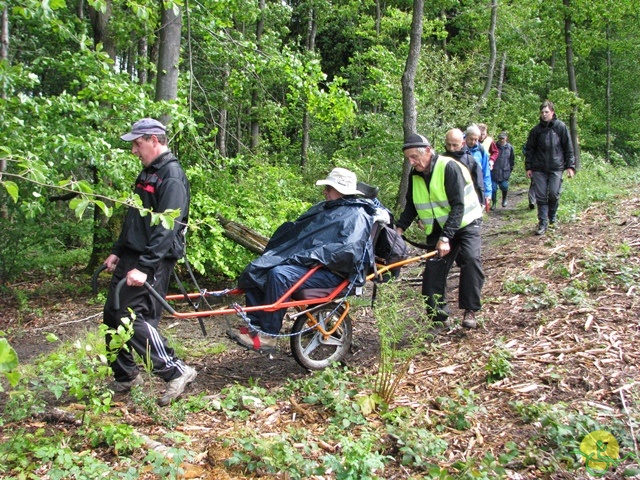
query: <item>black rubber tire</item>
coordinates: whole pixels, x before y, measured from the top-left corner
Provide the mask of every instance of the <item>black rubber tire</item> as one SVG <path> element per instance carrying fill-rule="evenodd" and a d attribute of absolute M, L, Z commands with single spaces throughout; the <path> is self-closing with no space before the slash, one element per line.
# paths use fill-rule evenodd
<path fill-rule="evenodd" d="M 328 367 L 335 362 L 341 362 L 350 350 L 352 339 L 352 322 L 350 316 L 346 315 L 339 327 L 326 342 L 320 331 L 314 328 L 309 330 L 306 316 L 302 315 L 295 320 L 291 331 L 290 344 L 292 353 L 295 359 L 301 366 L 310 370 L 321 370 Z M 319 322 L 324 320 L 325 324 L 324 328 L 327 332 L 337 322 L 344 311 L 344 306 L 336 307 L 333 303 L 320 308 L 313 313 Z"/>

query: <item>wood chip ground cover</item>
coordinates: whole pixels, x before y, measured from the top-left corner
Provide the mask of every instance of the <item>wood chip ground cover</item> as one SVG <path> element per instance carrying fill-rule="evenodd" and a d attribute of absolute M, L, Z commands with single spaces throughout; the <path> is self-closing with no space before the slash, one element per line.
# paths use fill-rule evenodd
<path fill-rule="evenodd" d="M 479 329 L 466 331 L 458 327 L 440 336 L 434 353 L 416 358 L 397 395 L 395 405 L 409 407 L 435 419 L 445 414 L 434 399 L 454 396 L 458 387 L 475 394 L 477 408 L 466 430 L 446 429 L 438 434 L 449 444 L 442 467 L 473 457 L 503 454 L 507 442 L 514 442 L 523 452 L 539 433 L 537 424 L 525 422 L 512 406 L 517 401 L 529 404 L 563 402 L 572 410 L 593 412 L 626 422 L 633 411 L 637 423 L 640 397 L 640 292 L 639 288 L 640 198 L 628 198 L 613 206 L 593 205 L 572 222 L 564 221 L 541 237 L 534 236 L 535 214 L 516 202 L 525 200 L 520 191 L 508 208 L 491 212 L 483 225 L 483 263 L 487 279 L 483 292 L 484 302 Z M 175 320 L 169 317 L 164 322 L 165 333 L 182 341 L 188 360 L 200 373 L 189 391 L 214 397 L 226 386 L 255 383 L 268 390 L 282 386 L 288 380 L 308 375 L 288 354 L 286 346 L 271 358 L 241 349 L 225 338 L 226 322 L 218 317 L 205 320 L 209 336 L 203 340 L 197 320 Z M 192 464 L 185 465 L 185 478 L 220 479 L 253 478 L 237 469 L 226 469 L 221 462 L 232 455 L 219 441 L 246 428 L 268 437 L 295 423 L 319 434 L 326 426 L 326 411 L 305 405 L 296 396 L 254 412 L 246 420 L 231 419 L 220 413 L 190 414 L 175 429 L 193 440 L 188 449 L 198 452 Z M 19 306 L 14 298 L 0 297 L 1 325 L 23 364 L 52 348 L 44 339 L 45 333 L 54 332 L 62 339 L 70 339 L 99 325 L 101 305 L 92 301 L 88 293 L 57 295 L 53 292 L 31 300 L 27 308 Z M 354 350 L 347 364 L 366 373 L 376 371 L 377 339 L 371 307 L 359 306 L 355 319 Z M 151 440 L 163 438 L 168 429 L 157 425 L 125 395 L 116 396 L 118 414 Z M 508 377 L 488 384 L 486 364 L 497 345 L 509 352 L 512 372 Z M 545 473 L 541 463 L 517 468 L 510 478 L 588 478 L 584 471 Z M 78 426 L 67 421 L 48 417 L 26 421 L 24 427 L 73 430 Z M 419 474 L 396 465 L 390 465 L 379 478 L 420 478 Z M 223 352 L 189 358 L 190 344 L 202 350 L 203 341 L 213 347 L 224 346 Z M 412 280 L 419 276 L 420 266 L 404 267 L 405 288 L 420 288 Z M 450 305 L 456 305 L 458 276 L 454 268 L 449 280 Z M 25 279 L 20 288 L 42 291 L 44 279 Z M 117 464 L 115 452 L 104 449 L 93 453 Z M 62 404 L 55 407 L 73 413 L 74 404 Z M 326 443 L 319 448 L 337 451 L 339 446 Z M 76 282 L 89 282 L 78 273 Z M 454 308 L 454 317 L 459 320 L 462 314 Z"/>

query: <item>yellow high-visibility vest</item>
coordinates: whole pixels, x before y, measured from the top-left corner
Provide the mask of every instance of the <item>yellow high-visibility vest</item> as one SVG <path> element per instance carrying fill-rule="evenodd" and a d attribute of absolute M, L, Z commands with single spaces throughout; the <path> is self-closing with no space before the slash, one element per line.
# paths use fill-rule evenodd
<path fill-rule="evenodd" d="M 428 188 L 422 176 L 412 175 L 413 201 L 419 217 L 423 224 L 427 235 L 433 231 L 434 221 L 443 227 L 447 220 L 451 209 L 445 190 L 445 170 L 448 163 L 455 159 L 444 156 L 439 156 L 436 161 Z M 458 164 L 463 174 L 465 180 L 464 197 L 464 213 L 460 228 L 467 226 L 473 221 L 482 217 L 482 210 L 468 170 L 464 165 Z"/>

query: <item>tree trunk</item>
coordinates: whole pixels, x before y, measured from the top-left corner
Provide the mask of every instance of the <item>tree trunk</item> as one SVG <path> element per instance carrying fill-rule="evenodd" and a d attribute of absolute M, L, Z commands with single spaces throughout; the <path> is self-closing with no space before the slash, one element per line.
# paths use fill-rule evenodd
<path fill-rule="evenodd" d="M 576 99 L 578 98 L 578 92 L 576 78 L 572 44 L 572 37 L 571 28 L 572 30 L 571 0 L 563 0 L 565 8 L 565 33 L 566 55 L 566 60 L 568 73 L 569 89 L 573 92 Z M 574 102 L 570 118 L 570 132 L 574 150 L 576 169 L 580 167 L 580 147 L 578 141 L 578 136 L 577 113 L 578 105 Z"/>
<path fill-rule="evenodd" d="M 108 55 L 115 63 L 116 57 L 116 49 L 114 40 L 110 30 L 109 24 L 112 14 L 112 0 L 106 0 L 105 4 L 106 8 L 104 13 L 97 10 L 90 4 L 88 6 L 88 12 L 93 31 L 94 46 L 96 46 L 101 42 L 104 50 Z"/>
<path fill-rule="evenodd" d="M 93 229 L 92 249 L 89 261 L 84 271 L 91 273 L 95 271 L 101 263 L 106 257 L 113 243 L 112 233 L 108 228 L 109 219 L 103 213 L 101 209 L 94 205 L 93 212 Z M 96 185 L 99 183 L 99 169 L 94 165 L 90 166 L 92 174 L 93 184 Z"/>
<path fill-rule="evenodd" d="M 308 108 L 308 100 L 305 95 L 304 102 L 304 110 L 302 122 L 301 162 L 301 167 L 305 167 L 308 157 L 308 150 L 310 142 L 309 134 L 310 130 L 310 122 Z M 315 48 L 315 42 L 317 27 L 315 12 L 315 8 L 311 8 L 309 14 L 308 24 L 307 28 L 306 47 L 309 52 L 313 52 Z"/>
<path fill-rule="evenodd" d="M 497 52 L 495 34 L 497 20 L 498 4 L 497 0 L 491 0 L 491 13 L 490 28 L 488 34 L 490 55 L 487 70 L 487 77 L 484 88 L 478 103 L 478 107 L 482 106 L 486 100 L 490 92 L 493 81 Z"/>
<path fill-rule="evenodd" d="M 606 70 L 607 72 L 605 98 L 606 120 L 606 137 L 605 154 L 607 162 L 611 162 L 611 80 L 611 50 L 609 42 L 610 29 L 607 23 L 606 34 L 606 40 L 607 44 L 606 51 Z"/>
<path fill-rule="evenodd" d="M 228 87 L 227 82 L 230 75 L 230 68 L 228 63 L 225 64 L 222 70 L 221 87 L 223 94 L 223 103 L 219 111 L 218 128 L 216 139 L 217 146 L 220 154 L 223 158 L 227 158 L 228 154 L 226 141 L 227 137 L 228 109 L 228 100 L 227 89 Z"/>
<path fill-rule="evenodd" d="M 501 61 L 499 78 L 499 82 L 497 88 L 497 96 L 499 101 L 501 100 L 503 85 L 504 85 L 504 81 L 506 66 L 506 60 L 507 56 L 506 52 L 503 52 Z"/>
<path fill-rule="evenodd" d="M 165 8 L 163 1 L 162 3 L 162 16 L 159 40 L 158 63 L 156 83 L 155 101 L 169 100 L 173 100 L 177 99 L 180 48 L 182 17 L 177 5 L 174 4 L 173 8 Z M 171 118 L 167 115 L 163 115 L 159 120 L 167 126 Z"/>
<path fill-rule="evenodd" d="M 9 42 L 9 29 L 8 10 L 6 6 L 2 10 L 1 26 L 0 29 L 0 61 L 8 62 Z M 9 215 L 7 206 L 4 201 L 0 207 L 0 218 L 8 218 Z M 7 162 L 6 158 L 0 158 L 0 177 L 7 168 Z M 2 99 L 7 99 L 7 93 L 4 87 L 0 91 L 0 95 Z"/>
<path fill-rule="evenodd" d="M 251 106 L 250 116 L 251 120 L 250 126 L 251 136 L 250 147 L 252 151 L 259 145 L 259 137 L 260 133 L 259 124 L 259 88 L 256 86 L 252 89 Z M 260 52 L 260 45 L 264 27 L 264 20 L 265 0 L 259 0 L 259 9 L 260 11 L 258 20 L 256 26 L 256 44 L 258 52 Z"/>
<path fill-rule="evenodd" d="M 146 63 L 148 56 L 148 40 L 146 35 L 140 38 L 137 43 L 137 55 L 136 68 L 138 80 L 138 84 L 142 85 L 146 84 L 148 80 L 148 75 Z"/>
<path fill-rule="evenodd" d="M 419 63 L 421 46 L 421 40 L 423 28 L 423 21 L 422 21 L 424 5 L 424 0 L 414 0 L 412 22 L 411 26 L 409 52 L 402 78 L 403 134 L 406 140 L 410 134 L 417 133 L 417 115 L 415 93 L 415 79 Z M 406 159 L 403 164 L 402 176 L 396 206 L 399 211 L 404 209 L 411 167 Z"/>

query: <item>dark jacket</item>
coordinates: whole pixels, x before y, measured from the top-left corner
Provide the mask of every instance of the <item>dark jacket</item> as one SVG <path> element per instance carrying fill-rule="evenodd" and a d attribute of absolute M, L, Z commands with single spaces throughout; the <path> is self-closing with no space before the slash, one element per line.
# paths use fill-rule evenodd
<path fill-rule="evenodd" d="M 530 132 L 525 147 L 525 169 L 530 170 L 546 172 L 557 171 L 563 171 L 570 168 L 575 170 L 575 161 L 573 148 L 570 136 L 567 128 L 565 124 L 556 118 L 555 113 L 553 119 L 549 122 L 540 121 Z"/>
<path fill-rule="evenodd" d="M 457 162 L 450 162 L 447 165 L 445 171 L 445 189 L 451 209 L 446 222 L 442 228 L 436 221 L 432 232 L 427 239 L 427 245 L 435 245 L 438 237 L 443 236 L 452 239 L 460 229 L 464 212 L 464 190 L 466 183 L 462 170 L 463 167 Z M 434 153 L 429 172 L 417 172 L 415 169 L 411 170 L 406 198 L 406 204 L 405 208 L 396 224 L 396 226 L 406 230 L 416 218 L 418 214 L 413 201 L 413 183 L 412 176 L 417 175 L 422 176 L 428 188 L 432 179 L 433 166 L 438 160 L 439 156 Z"/>
<path fill-rule="evenodd" d="M 141 198 L 143 207 L 150 209 L 158 214 L 171 209 L 180 209 L 180 214 L 176 219 L 172 230 L 167 229 L 160 223 L 151 226 L 151 214 L 142 216 L 137 208 L 130 207 L 128 211 L 119 237 L 110 252 L 121 257 L 125 250 L 141 254 L 135 268 L 151 276 L 162 259 L 179 259 L 185 254 L 185 241 L 184 234 L 188 220 L 190 196 L 189 184 L 185 174 L 174 155 L 168 151 L 162 154 L 140 173 L 135 183 L 134 192 Z"/>
<path fill-rule="evenodd" d="M 250 263 L 241 275 L 238 282 L 239 288 L 257 288 L 264 290 L 268 271 L 277 265 L 298 265 L 309 267 L 321 264 L 333 272 L 351 280 L 357 285 L 363 285 L 365 281 L 364 277 L 374 257 L 369 240 L 375 208 L 371 200 L 359 198 L 346 197 L 335 200 L 321 202 L 315 205 L 293 222 L 287 222 L 278 227 L 269 241 L 262 256 Z"/>
<path fill-rule="evenodd" d="M 467 167 L 471 175 L 475 190 L 478 196 L 480 205 L 485 205 L 484 175 L 481 166 L 466 149 L 463 149 L 455 152 L 451 152 L 447 150 L 445 155 L 455 159 L 458 162 Z"/>
<path fill-rule="evenodd" d="M 492 181 L 499 182 L 508 181 L 515 164 L 515 157 L 514 150 L 511 144 L 509 143 L 502 145 L 498 142 L 497 147 L 499 152 L 494 164 L 492 171 L 491 170 Z"/>

